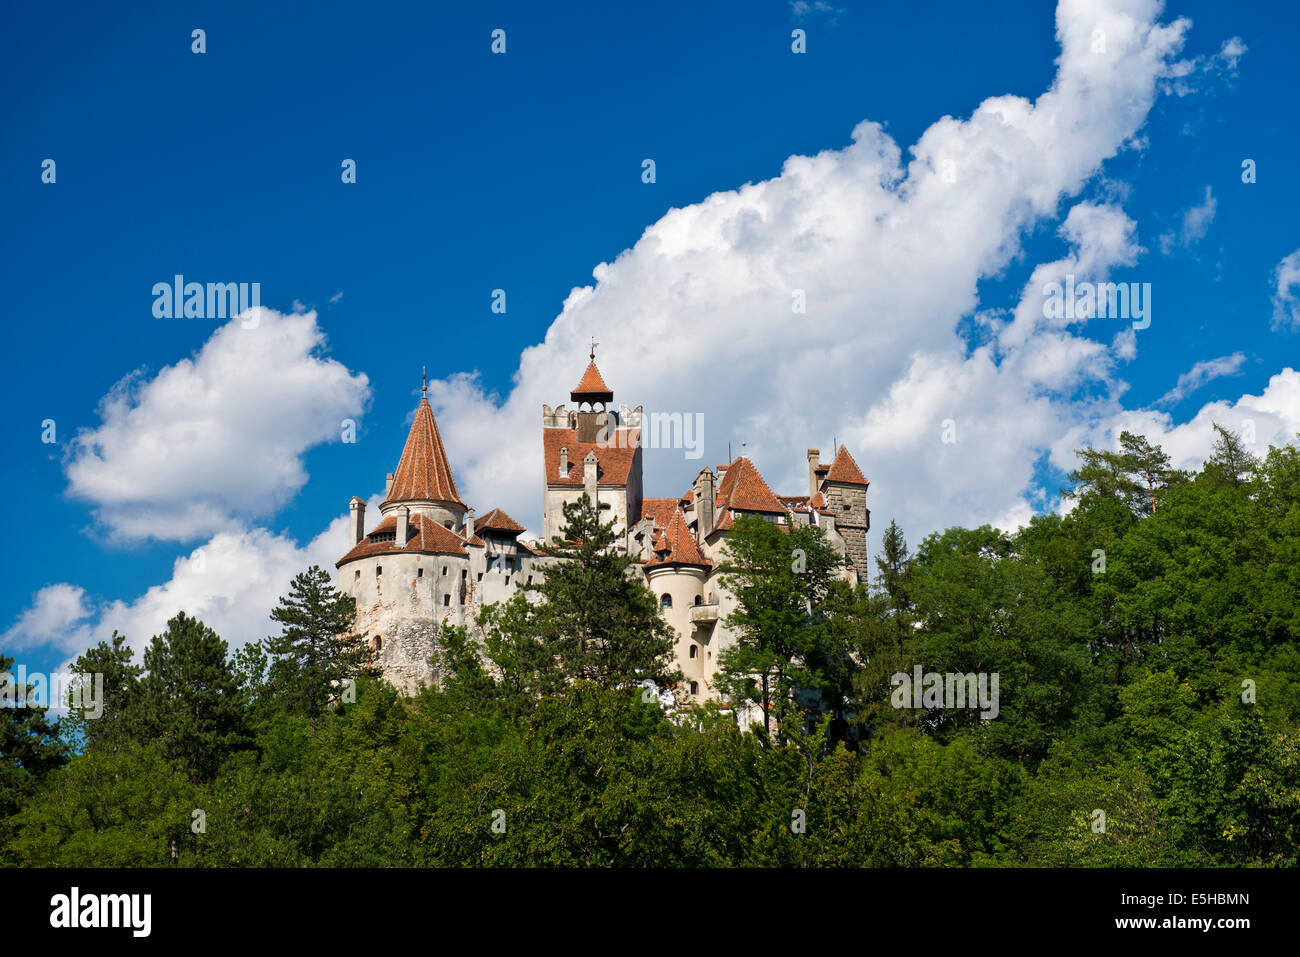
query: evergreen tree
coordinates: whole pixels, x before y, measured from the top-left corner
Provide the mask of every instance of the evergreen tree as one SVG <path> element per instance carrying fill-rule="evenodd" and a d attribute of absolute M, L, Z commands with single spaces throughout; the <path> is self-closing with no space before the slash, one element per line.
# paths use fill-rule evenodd
<path fill-rule="evenodd" d="M 97 674 L 102 682 L 102 714 L 96 719 L 72 709 L 64 720 L 68 727 L 65 737 L 82 739 L 87 750 L 94 749 L 119 750 L 129 741 L 143 739 L 142 718 L 139 705 L 141 676 L 144 669 L 133 662 L 133 651 L 126 643 L 126 637 L 114 631 L 109 641 L 101 641 L 77 658 L 73 668 L 74 672 L 92 681 Z"/>
<path fill-rule="evenodd" d="M 536 639 L 545 658 L 556 662 L 565 680 L 589 680 L 609 689 L 650 680 L 663 687 L 681 676 L 672 665 L 675 636 L 660 614 L 657 601 L 645 584 L 632 574 L 633 561 L 614 547 L 617 536 L 613 522 L 603 523 L 592 501 L 584 494 L 578 501 L 564 505 L 565 525 L 560 535 L 554 536 L 545 553 L 560 560 L 547 566 L 541 583 L 524 587 L 541 600 L 513 606 L 518 626 L 515 630 Z M 525 665 L 540 666 L 538 648 L 526 642 L 515 642 L 515 651 Z"/>
<path fill-rule="evenodd" d="M 1211 455 L 1204 464 L 1203 471 L 1211 481 L 1237 489 L 1241 488 L 1249 476 L 1260 464 L 1259 459 L 1246 448 L 1238 433 L 1229 430 L 1217 423 L 1211 423 L 1216 435 Z"/>
<path fill-rule="evenodd" d="M 166 632 L 154 637 L 144 656 L 145 675 L 140 684 L 140 722 L 147 740 L 154 741 L 167 758 L 178 763 L 195 783 L 212 780 L 225 757 L 248 744 L 239 685 L 227 656 L 227 643 L 200 621 L 181 612 L 169 621 Z"/>
<path fill-rule="evenodd" d="M 30 686 L 19 687 L 13 670 L 14 658 L 0 655 L 0 822 L 15 812 L 36 793 L 42 781 L 67 761 L 67 748 L 59 736 L 59 728 L 48 719 L 47 709 L 35 707 L 29 703 Z"/>
<path fill-rule="evenodd" d="M 314 718 L 322 714 L 342 693 L 344 682 L 379 673 L 370 663 L 370 652 L 363 637 L 354 633 L 355 599 L 333 587 L 327 572 L 314 565 L 293 579 L 288 597 L 282 597 L 269 617 L 283 625 L 281 635 L 265 638 L 264 647 L 270 660 L 268 684 L 287 710 Z M 257 671 L 258 664 L 245 655 L 240 667 L 246 671 Z"/>

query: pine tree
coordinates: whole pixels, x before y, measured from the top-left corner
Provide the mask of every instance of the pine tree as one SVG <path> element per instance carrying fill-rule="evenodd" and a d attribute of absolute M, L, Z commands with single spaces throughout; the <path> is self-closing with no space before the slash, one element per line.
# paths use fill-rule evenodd
<path fill-rule="evenodd" d="M 120 750 L 129 740 L 143 740 L 139 702 L 142 667 L 133 663 L 133 651 L 126 643 L 126 637 L 114 631 L 109 641 L 102 641 L 79 656 L 72 670 L 92 681 L 97 674 L 102 682 L 102 714 L 96 719 L 72 709 L 64 720 L 68 726 L 68 736 L 83 738 L 86 749 Z"/>
<path fill-rule="evenodd" d="M 24 801 L 33 795 L 47 775 L 64 764 L 67 759 L 67 749 L 55 724 L 48 719 L 47 709 L 34 707 L 27 703 L 30 687 L 18 687 L 13 670 L 14 658 L 0 655 L 0 729 L 0 821 L 17 811 Z"/>
<path fill-rule="evenodd" d="M 282 634 L 264 639 L 263 645 L 270 659 L 268 682 L 272 692 L 289 712 L 303 714 L 313 719 L 319 716 L 342 694 L 344 683 L 366 674 L 377 677 L 379 671 L 370 665 L 370 652 L 363 636 L 354 633 L 355 599 L 333 587 L 327 572 L 314 565 L 292 579 L 289 596 L 282 598 L 269 617 L 282 624 Z"/>
<path fill-rule="evenodd" d="M 1211 423 L 1216 435 L 1211 456 L 1204 462 L 1203 471 L 1214 482 L 1237 489 L 1241 487 L 1249 474 L 1259 466 L 1259 459 L 1246 448 L 1239 435 L 1216 423 Z"/>
<path fill-rule="evenodd" d="M 655 597 L 631 571 L 634 561 L 614 548 L 616 537 L 614 522 L 602 523 L 594 505 L 585 493 L 578 501 L 564 505 L 565 524 L 561 534 L 553 538 L 545 553 L 560 560 L 547 566 L 542 583 L 524 587 L 542 600 L 528 605 L 523 630 L 539 640 L 548 657 L 555 658 L 566 680 L 591 680 L 608 689 L 650 680 L 662 686 L 681 677 L 672 664 L 675 635 L 661 616 Z"/>
<path fill-rule="evenodd" d="M 156 742 L 165 756 L 179 764 L 196 784 L 212 780 L 225 757 L 248 744 L 243 709 L 237 681 L 227 655 L 227 643 L 202 622 L 181 612 L 170 620 L 164 633 L 154 637 L 144 656 L 145 675 L 140 684 L 140 722 L 146 739 Z"/>

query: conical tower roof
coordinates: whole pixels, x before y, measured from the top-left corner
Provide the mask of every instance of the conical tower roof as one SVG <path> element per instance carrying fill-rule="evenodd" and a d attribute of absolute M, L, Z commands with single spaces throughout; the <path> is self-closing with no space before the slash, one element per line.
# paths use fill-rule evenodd
<path fill-rule="evenodd" d="M 422 500 L 465 505 L 458 494 L 451 469 L 432 409 L 427 400 L 423 398 L 418 407 L 388 494 L 383 504 Z"/>
<path fill-rule="evenodd" d="M 576 401 L 602 401 L 607 402 L 612 400 L 612 391 L 605 383 L 594 361 L 593 356 L 580 382 L 571 392 L 571 400 Z"/>

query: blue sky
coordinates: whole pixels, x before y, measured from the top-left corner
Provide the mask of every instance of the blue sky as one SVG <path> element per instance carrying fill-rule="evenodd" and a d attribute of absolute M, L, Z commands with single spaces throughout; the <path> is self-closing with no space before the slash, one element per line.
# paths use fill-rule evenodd
<path fill-rule="evenodd" d="M 57 3 L 15 8 L 0 39 L 5 134 L 0 149 L 8 303 L 4 487 L 23 547 L 4 550 L 0 646 L 47 670 L 121 625 L 137 648 L 179 603 L 217 623 L 235 645 L 266 633 L 265 615 L 295 563 L 338 556 L 328 530 L 354 493 L 371 498 L 394 469 L 424 367 L 462 491 L 481 511 L 502 504 L 532 528 L 540 505 L 540 399 L 560 403 L 581 372 L 591 334 L 617 401 L 707 414 L 705 460 L 666 450 L 647 452 L 649 494 L 672 494 L 743 441 L 778 492 L 798 492 L 803 448 L 845 441 L 869 477 L 876 526 L 898 516 L 911 538 L 951 523 L 1014 523 L 1055 504 L 1069 448 L 1141 426 L 1190 465 L 1205 451 L 1210 419 L 1255 423 L 1261 449 L 1294 434 L 1300 414 L 1294 383 L 1298 312 L 1283 263 L 1298 250 L 1295 104 L 1300 8 L 1276 4 L 1070 0 L 1062 23 L 1110 29 L 1101 61 L 1058 63 L 1057 12 L 1046 2 L 885 4 L 881 3 L 548 5 L 140 4 L 121 12 Z M 1076 258 L 1091 278 L 1152 284 L 1152 325 L 1125 342 L 1114 319 L 1063 330 L 1011 329 L 1018 306 L 1032 312 L 1035 269 Z M 194 281 L 258 281 L 275 342 L 218 337 L 219 320 L 154 318 L 152 286 L 179 273 Z M 1109 71 L 1065 97 L 1059 115 L 1088 127 L 1055 140 L 1005 135 L 969 120 L 991 96 L 1037 101 L 1068 69 L 1091 70 Z M 901 150 L 897 170 L 958 144 L 952 198 L 928 198 L 919 169 L 891 186 L 911 202 L 888 213 L 852 202 L 881 142 Z M 797 320 L 753 297 L 790 279 L 818 305 Z M 1149 58 L 1127 55 L 1129 19 L 1148 31 Z M 861 230 L 897 215 L 904 239 Z M 954 418 L 959 448 L 937 445 L 941 420 Z M 357 443 L 337 441 L 341 417 L 358 422 Z M 490 53 L 492 29 L 506 29 L 506 55 Z M 270 371 L 252 383 L 238 377 L 262 358 Z M 145 453 L 154 438 L 172 451 L 152 465 Z M 807 31 L 807 54 L 791 53 L 793 29 Z M 357 183 L 340 182 L 343 159 L 357 161 Z M 709 196 L 737 209 L 711 222 Z M 509 295 L 504 316 L 489 310 L 495 288 Z M 206 30 L 206 53 L 191 52 L 192 29 Z M 1257 162 L 1257 183 L 1242 183 L 1242 160 Z M 57 444 L 41 443 L 44 420 L 56 422 Z M 656 182 L 642 182 L 642 159 L 655 159 Z M 826 254 L 801 258 L 806 243 L 826 241 Z M 44 159 L 56 160 L 56 182 L 41 182 Z M 113 412 L 100 404 L 129 375 Z M 198 549 L 214 567 L 189 575 Z M 239 578 L 283 578 L 255 590 Z M 881 127 L 854 140 L 863 120 Z"/>

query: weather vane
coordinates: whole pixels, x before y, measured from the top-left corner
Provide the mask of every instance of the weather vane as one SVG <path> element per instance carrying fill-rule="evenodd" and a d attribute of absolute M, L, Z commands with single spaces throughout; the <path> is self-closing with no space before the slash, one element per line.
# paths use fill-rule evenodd
<path fill-rule="evenodd" d="M 422 398 L 427 398 L 427 382 L 426 367 L 422 365 Z"/>
<path fill-rule="evenodd" d="M 594 363 L 594 353 L 595 349 L 598 344 L 593 336 L 591 339 L 591 347 L 590 358 Z"/>

